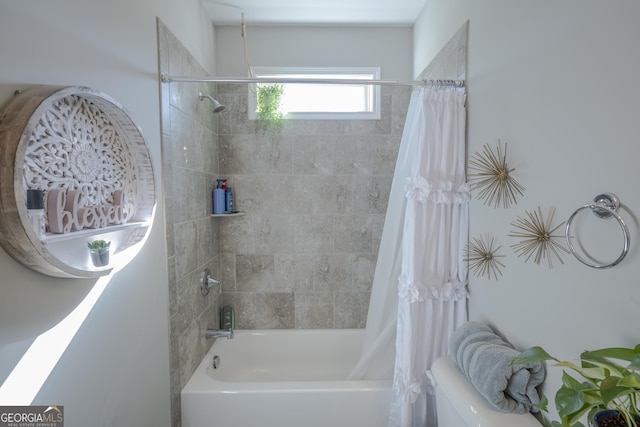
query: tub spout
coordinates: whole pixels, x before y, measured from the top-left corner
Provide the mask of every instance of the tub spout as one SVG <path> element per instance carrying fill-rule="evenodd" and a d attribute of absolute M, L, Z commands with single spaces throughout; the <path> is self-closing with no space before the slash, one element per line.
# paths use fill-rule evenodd
<path fill-rule="evenodd" d="M 206 338 L 213 338 L 226 337 L 227 339 L 231 339 L 235 336 L 232 329 L 224 330 L 211 329 L 207 329 L 205 335 Z"/>

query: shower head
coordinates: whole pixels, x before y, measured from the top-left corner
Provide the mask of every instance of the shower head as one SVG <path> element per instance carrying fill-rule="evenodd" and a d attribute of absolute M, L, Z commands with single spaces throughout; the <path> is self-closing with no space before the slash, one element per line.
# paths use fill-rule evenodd
<path fill-rule="evenodd" d="M 200 101 L 202 101 L 206 98 L 210 100 L 213 104 L 214 107 L 213 112 L 216 113 L 220 112 L 226 108 L 225 105 L 223 105 L 211 96 L 203 94 L 202 92 L 199 92 L 199 97 Z"/>

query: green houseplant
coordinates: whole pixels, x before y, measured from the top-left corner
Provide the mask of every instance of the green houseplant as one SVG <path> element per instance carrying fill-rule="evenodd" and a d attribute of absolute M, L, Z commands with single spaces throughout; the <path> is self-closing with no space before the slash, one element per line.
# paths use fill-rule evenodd
<path fill-rule="evenodd" d="M 591 421 L 597 413 L 599 419 L 606 415 L 618 416 L 618 421 L 610 420 L 601 420 L 599 426 L 619 426 L 638 427 L 638 422 L 640 391 L 640 343 L 633 348 L 606 348 L 583 352 L 580 356 L 580 365 L 556 359 L 539 346 L 531 347 L 520 354 L 512 363 L 524 363 L 538 361 L 553 361 L 555 366 L 563 367 L 562 385 L 556 392 L 555 403 L 561 422 L 553 421 L 552 426 L 572 427 L 585 426 L 580 421 L 585 416 Z M 578 378 L 571 375 L 566 371 L 572 371 Z M 601 412 L 606 410 L 613 410 L 606 414 Z M 540 410 L 547 411 L 546 405 Z"/>
<path fill-rule="evenodd" d="M 110 242 L 103 240 L 95 240 L 87 243 L 88 246 L 92 262 L 96 267 L 101 267 L 105 266 L 109 264 L 109 254 Z"/>
<path fill-rule="evenodd" d="M 256 122 L 256 131 L 264 135 L 268 134 L 272 136 L 277 135 L 281 131 L 284 115 L 280 109 L 281 100 L 284 90 L 283 86 L 278 84 L 271 85 L 261 85 L 257 87 L 256 104 L 257 119 Z"/>
<path fill-rule="evenodd" d="M 106 242 L 105 240 L 95 240 L 93 241 L 88 243 L 88 247 L 90 250 L 107 249 L 110 247 L 110 242 Z"/>

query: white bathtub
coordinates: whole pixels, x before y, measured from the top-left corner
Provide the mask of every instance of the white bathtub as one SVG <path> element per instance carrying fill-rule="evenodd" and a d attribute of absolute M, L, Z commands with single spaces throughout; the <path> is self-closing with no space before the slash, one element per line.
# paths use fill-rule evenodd
<path fill-rule="evenodd" d="M 234 339 L 218 338 L 182 391 L 182 427 L 386 427 L 391 396 L 391 380 L 348 381 L 347 376 L 359 358 L 364 331 L 359 329 L 335 330 L 236 330 Z M 219 368 L 213 369 L 214 355 L 219 357 Z"/>

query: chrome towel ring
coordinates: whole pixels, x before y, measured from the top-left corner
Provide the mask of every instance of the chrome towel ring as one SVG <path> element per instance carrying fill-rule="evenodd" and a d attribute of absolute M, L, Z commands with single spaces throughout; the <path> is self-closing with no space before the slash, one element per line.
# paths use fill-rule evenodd
<path fill-rule="evenodd" d="M 566 224 L 565 235 L 567 243 L 572 254 L 582 263 L 590 267 L 601 269 L 613 267 L 618 264 L 624 259 L 628 252 L 630 244 L 630 235 L 627 224 L 618 212 L 620 205 L 618 197 L 610 193 L 603 193 L 595 197 L 592 203 L 583 206 L 577 209 L 569 218 Z M 594 264 L 582 258 L 575 249 L 571 241 L 570 232 L 571 226 L 574 219 L 578 213 L 585 209 L 589 209 L 599 218 L 604 219 L 614 217 L 618 222 L 621 227 L 623 234 L 623 251 L 616 260 L 609 264 Z"/>

